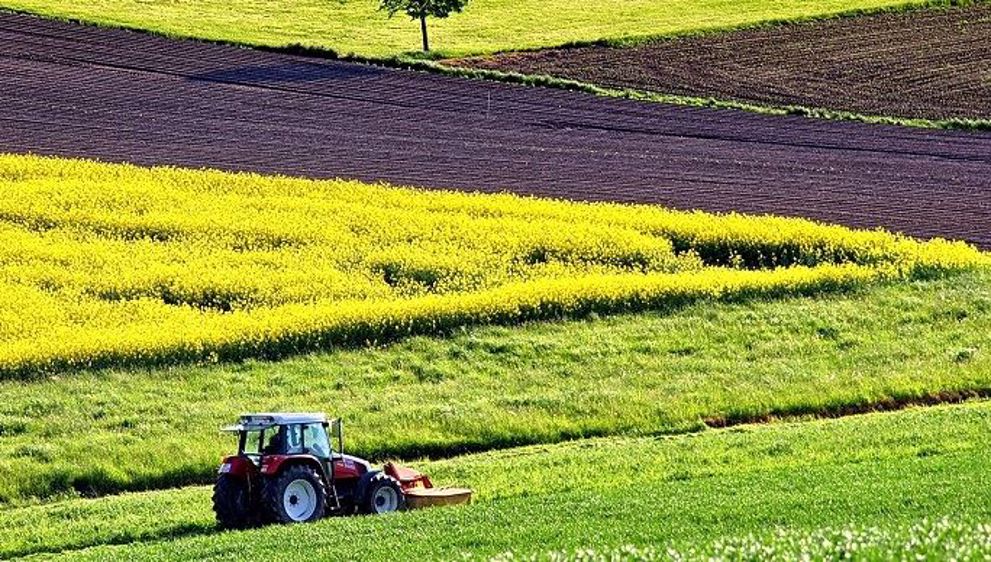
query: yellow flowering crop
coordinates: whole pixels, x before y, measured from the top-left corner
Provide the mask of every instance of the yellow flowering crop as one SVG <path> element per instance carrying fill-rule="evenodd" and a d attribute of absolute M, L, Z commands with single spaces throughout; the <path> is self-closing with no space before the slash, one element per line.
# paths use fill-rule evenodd
<path fill-rule="evenodd" d="M 879 231 L 859 231 L 794 219 L 678 212 L 653 207 L 571 203 L 503 195 L 477 195 L 375 186 L 352 181 L 321 181 L 169 168 L 149 168 L 63 159 L 0 155 L 0 376 L 8 377 L 75 368 L 278 356 L 337 345 L 360 344 L 482 322 L 508 323 L 572 314 L 657 308 L 698 300 L 798 294 L 857 286 L 877 280 L 949 272 L 987 262 L 987 257 L 965 244 L 940 241 L 921 242 Z"/>

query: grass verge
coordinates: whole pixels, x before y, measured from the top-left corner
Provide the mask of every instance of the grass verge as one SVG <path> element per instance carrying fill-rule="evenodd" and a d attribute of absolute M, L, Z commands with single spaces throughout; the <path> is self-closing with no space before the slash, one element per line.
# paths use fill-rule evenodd
<path fill-rule="evenodd" d="M 605 97 L 700 108 L 740 110 L 770 116 L 796 116 L 819 119 L 859 122 L 876 125 L 888 125 L 932 129 L 972 131 L 991 131 L 991 120 L 978 118 L 931 119 L 865 114 L 849 111 L 791 105 L 787 106 L 764 105 L 739 101 L 668 94 L 646 90 L 609 88 L 585 82 L 545 75 L 531 75 L 493 70 L 470 68 L 470 61 L 454 61 L 458 66 L 432 61 L 415 61 L 396 58 L 386 62 L 391 66 L 426 71 L 464 78 L 488 80 L 534 87 L 547 87 L 571 91 L 576 91 Z M 374 64 L 381 61 L 357 61 Z"/>
<path fill-rule="evenodd" d="M 134 542 L 128 546 L 95 548 L 74 553 L 81 559 L 153 560 L 176 559 L 291 559 L 301 556 L 368 560 L 481 558 L 512 550 L 524 555 L 586 547 L 609 549 L 628 544 L 687 549 L 726 537 L 767 536 L 782 528 L 793 534 L 840 526 L 909 525 L 921 519 L 949 515 L 983 522 L 991 516 L 991 480 L 984 464 L 990 451 L 985 437 L 991 426 L 991 403 L 976 403 L 804 423 L 754 426 L 673 437 L 596 439 L 486 453 L 418 464 L 439 482 L 472 486 L 477 494 L 472 506 L 420 511 L 390 516 L 331 519 L 309 526 L 275 527 L 243 532 L 215 533 L 207 487 L 163 491 L 0 510 L 0 556 L 73 550 L 92 546 Z"/>
<path fill-rule="evenodd" d="M 418 337 L 384 347 L 316 354 L 279 362 L 247 361 L 242 363 L 155 369 L 87 371 L 28 382 L 0 381 L 0 501 L 13 502 L 62 494 L 95 494 L 209 482 L 219 457 L 234 445 L 214 429 L 246 410 L 318 410 L 345 417 L 350 451 L 374 458 L 436 456 L 601 435 L 671 433 L 698 430 L 706 425 L 787 416 L 813 416 L 949 396 L 971 396 L 991 388 L 991 359 L 985 334 L 991 331 L 991 272 L 984 270 L 950 278 L 894 284 L 848 294 L 776 301 L 692 305 L 667 312 L 525 325 L 517 328 L 492 327 L 456 330 L 444 338 Z"/>

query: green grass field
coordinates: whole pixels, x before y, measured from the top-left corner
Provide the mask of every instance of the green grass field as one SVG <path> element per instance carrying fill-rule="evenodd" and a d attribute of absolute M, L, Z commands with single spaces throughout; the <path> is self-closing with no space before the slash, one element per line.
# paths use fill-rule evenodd
<path fill-rule="evenodd" d="M 417 337 L 386 347 L 319 354 L 274 363 L 252 362 L 153 370 L 122 370 L 72 373 L 31 382 L 0 382 L 0 498 L 7 502 L 79 492 L 100 494 L 127 489 L 146 489 L 209 481 L 219 456 L 235 445 L 214 430 L 244 410 L 319 410 L 346 418 L 350 451 L 375 458 L 435 456 L 592 436 L 671 433 L 698 430 L 706 419 L 741 421 L 772 415 L 813 415 L 847 408 L 956 392 L 987 391 L 991 386 L 991 363 L 986 336 L 991 328 L 991 272 L 981 271 L 938 280 L 895 284 L 852 294 L 732 304 L 697 304 L 678 311 L 528 325 L 518 328 L 489 327 L 466 330 L 444 338 Z"/>
<path fill-rule="evenodd" d="M 834 14 L 841 12 L 923 4 L 899 0 L 672 0 L 473 0 L 464 12 L 431 24 L 433 44 L 438 53 L 448 56 L 489 53 L 497 51 L 554 46 L 574 42 L 686 33 L 748 25 L 771 20 L 790 20 Z M 342 54 L 381 57 L 405 53 L 419 48 L 419 27 L 407 18 L 398 16 L 390 20 L 377 10 L 378 0 L 199 0 L 191 3 L 171 0 L 0 0 L 0 6 L 46 15 L 149 30 L 174 35 L 270 46 L 296 44 L 333 49 Z"/>
<path fill-rule="evenodd" d="M 258 559 L 291 560 L 299 556 L 372 560 L 460 558 L 463 553 L 486 558 L 511 550 L 523 555 L 589 547 L 609 549 L 627 545 L 698 549 L 725 537 L 773 538 L 779 528 L 798 534 L 826 527 L 880 527 L 898 532 L 920 520 L 952 516 L 954 521 L 987 521 L 991 516 L 991 475 L 985 466 L 991 450 L 986 436 L 991 428 L 991 402 L 810 422 L 751 426 L 662 438 L 605 438 L 484 453 L 418 464 L 442 483 L 469 485 L 477 491 L 473 505 L 373 517 L 330 519 L 311 525 L 222 533 L 214 531 L 208 488 L 197 487 L 0 510 L 0 556 L 8 557 L 38 552 L 57 552 L 118 543 L 135 543 L 77 551 L 78 558 L 98 560 L 195 559 Z"/>

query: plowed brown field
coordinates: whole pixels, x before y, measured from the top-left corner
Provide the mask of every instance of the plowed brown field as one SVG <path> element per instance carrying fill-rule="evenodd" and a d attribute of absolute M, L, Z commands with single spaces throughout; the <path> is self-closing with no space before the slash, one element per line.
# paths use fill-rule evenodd
<path fill-rule="evenodd" d="M 871 114 L 935 119 L 991 117 L 991 4 L 977 4 L 971 7 L 893 13 L 749 30 L 708 36 L 667 40 L 629 48 L 593 47 L 557 49 L 457 61 L 456 65 L 564 77 L 611 87 L 649 90 L 700 97 L 712 97 L 765 104 L 829 108 Z"/>
<path fill-rule="evenodd" d="M 516 86 L 297 57 L 2 14 L 0 18 L 0 151 L 95 157 L 111 161 L 210 167 L 322 177 L 348 177 L 430 187 L 498 191 L 587 200 L 657 203 L 673 207 L 803 216 L 855 226 L 881 226 L 915 235 L 962 238 L 991 248 L 991 134 L 921 130 L 632 102 L 563 91 Z"/>

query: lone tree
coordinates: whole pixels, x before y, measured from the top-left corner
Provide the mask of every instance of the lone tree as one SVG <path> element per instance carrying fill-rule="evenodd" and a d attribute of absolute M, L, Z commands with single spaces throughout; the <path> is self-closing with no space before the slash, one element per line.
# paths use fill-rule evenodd
<path fill-rule="evenodd" d="M 421 28 L 423 51 L 429 51 L 429 44 L 426 17 L 447 18 L 452 12 L 461 12 L 470 0 L 381 0 L 380 9 L 387 11 L 390 17 L 399 12 L 403 12 L 413 19 L 420 21 Z"/>

